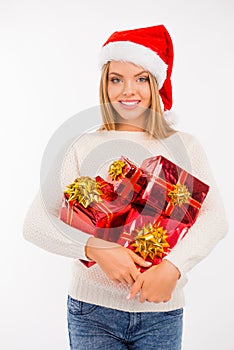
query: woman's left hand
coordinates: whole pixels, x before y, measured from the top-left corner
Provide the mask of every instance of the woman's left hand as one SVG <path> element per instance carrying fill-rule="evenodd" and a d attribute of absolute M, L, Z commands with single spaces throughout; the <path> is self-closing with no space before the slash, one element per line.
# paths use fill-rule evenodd
<path fill-rule="evenodd" d="M 129 300 L 134 298 L 140 290 L 140 294 L 138 299 L 140 303 L 145 301 L 158 303 L 161 302 L 166 302 L 170 300 L 178 279 L 180 278 L 180 272 L 173 264 L 166 260 L 163 260 L 159 265 L 151 266 L 148 270 L 144 272 L 139 275 L 134 283 L 131 288 L 128 297 Z"/>

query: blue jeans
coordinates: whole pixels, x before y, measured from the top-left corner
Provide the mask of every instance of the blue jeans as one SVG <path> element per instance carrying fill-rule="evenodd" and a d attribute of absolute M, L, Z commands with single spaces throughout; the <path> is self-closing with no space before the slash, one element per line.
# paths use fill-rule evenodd
<path fill-rule="evenodd" d="M 76 300 L 68 296 L 67 307 L 69 337 L 71 350 L 122 350 L 126 349 L 137 350 L 181 350 L 183 314 L 183 308 L 167 312 L 126 312 L 100 306 Z"/>

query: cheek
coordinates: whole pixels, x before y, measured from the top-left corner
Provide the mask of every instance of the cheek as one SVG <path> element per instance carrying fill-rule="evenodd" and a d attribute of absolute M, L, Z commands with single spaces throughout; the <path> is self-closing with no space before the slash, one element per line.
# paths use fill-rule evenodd
<path fill-rule="evenodd" d="M 118 97 L 121 92 L 121 86 L 117 84 L 116 85 L 108 84 L 108 86 L 107 90 L 110 101 L 111 101 Z"/>
<path fill-rule="evenodd" d="M 146 103 L 151 103 L 151 91 L 149 87 L 147 86 L 142 92 L 142 96 L 144 99 Z"/>

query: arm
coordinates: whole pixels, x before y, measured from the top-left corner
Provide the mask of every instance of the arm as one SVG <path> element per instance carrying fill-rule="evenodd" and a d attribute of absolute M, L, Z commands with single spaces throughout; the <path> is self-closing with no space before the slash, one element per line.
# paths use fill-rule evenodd
<path fill-rule="evenodd" d="M 52 253 L 78 259 L 88 260 L 92 260 L 96 261 L 109 278 L 117 283 L 122 282 L 132 284 L 140 273 L 133 262 L 143 266 L 149 266 L 149 264 L 136 254 L 123 247 L 118 244 L 96 238 L 89 234 L 83 232 L 66 224 L 59 219 L 59 212 L 62 200 L 63 192 L 67 184 L 73 182 L 75 178 L 80 176 L 76 153 L 73 147 L 67 153 L 63 162 L 61 171 L 55 176 L 50 174 L 47 179 L 45 185 L 35 198 L 28 212 L 24 222 L 24 231 L 23 229 L 24 238 L 36 245 Z M 58 178 L 61 177 L 61 184 L 58 189 L 54 177 Z M 76 240 L 71 238 L 76 236 Z M 53 174 L 57 172 L 53 170 Z"/>
<path fill-rule="evenodd" d="M 202 147 L 198 141 L 195 138 L 188 150 L 192 168 L 193 175 L 197 177 L 209 185 L 210 187 L 208 194 L 201 208 L 201 210 L 195 223 L 189 230 L 185 237 L 177 244 L 166 258 L 169 261 L 177 267 L 182 275 L 186 274 L 188 272 L 197 264 L 205 258 L 214 248 L 221 239 L 224 238 L 228 230 L 228 226 L 222 199 L 216 184 L 206 155 Z"/>
<path fill-rule="evenodd" d="M 151 265 L 151 262 L 147 262 L 142 258 L 130 250 L 118 244 L 93 237 L 92 237 L 87 241 L 86 248 L 86 253 L 88 257 L 97 262 L 100 267 L 104 272 L 111 280 L 117 284 L 122 283 L 128 285 L 132 285 L 136 280 L 139 275 L 141 275 L 135 264 L 135 263 L 141 266 L 148 267 Z"/>
<path fill-rule="evenodd" d="M 223 203 L 216 185 L 205 153 L 201 145 L 194 139 L 188 150 L 192 168 L 193 175 L 199 178 L 210 186 L 209 192 L 203 204 L 200 212 L 195 224 L 191 227 L 186 235 L 172 250 L 160 265 L 154 266 L 149 269 L 137 279 L 130 292 L 129 299 L 133 299 L 137 293 L 141 290 L 139 301 L 143 302 L 147 299 L 148 301 L 157 302 L 167 301 L 170 299 L 178 278 L 188 272 L 197 264 L 209 254 L 216 245 L 225 235 L 227 231 L 227 223 Z"/>
<path fill-rule="evenodd" d="M 71 183 L 75 178 L 79 176 L 79 168 L 75 151 L 72 146 L 66 154 L 62 165 L 62 169 L 55 170 L 56 177 L 62 181 L 59 181 L 60 186 L 56 186 L 52 176 L 48 178 L 46 186 L 50 192 L 48 198 L 43 195 L 43 191 L 39 191 L 30 208 L 24 220 L 23 233 L 24 238 L 39 247 L 53 253 L 69 257 L 87 260 L 85 253 L 85 246 L 87 241 L 92 235 L 83 232 L 71 227 L 63 222 L 59 218 L 59 212 L 62 200 L 63 192 L 67 184 Z M 72 239 L 73 235 L 76 238 L 79 233 L 79 241 Z"/>

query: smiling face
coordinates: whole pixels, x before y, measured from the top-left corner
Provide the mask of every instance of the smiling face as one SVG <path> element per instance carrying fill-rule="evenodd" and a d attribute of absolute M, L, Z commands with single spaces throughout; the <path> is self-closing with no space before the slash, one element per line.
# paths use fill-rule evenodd
<path fill-rule="evenodd" d="M 111 61 L 109 66 L 108 79 L 108 84 L 107 88 L 109 99 L 118 116 L 118 129 L 125 130 L 140 130 L 144 128 L 145 120 L 146 116 L 145 112 L 150 107 L 151 101 L 151 91 L 149 81 L 149 73 L 141 67 L 128 62 Z"/>

